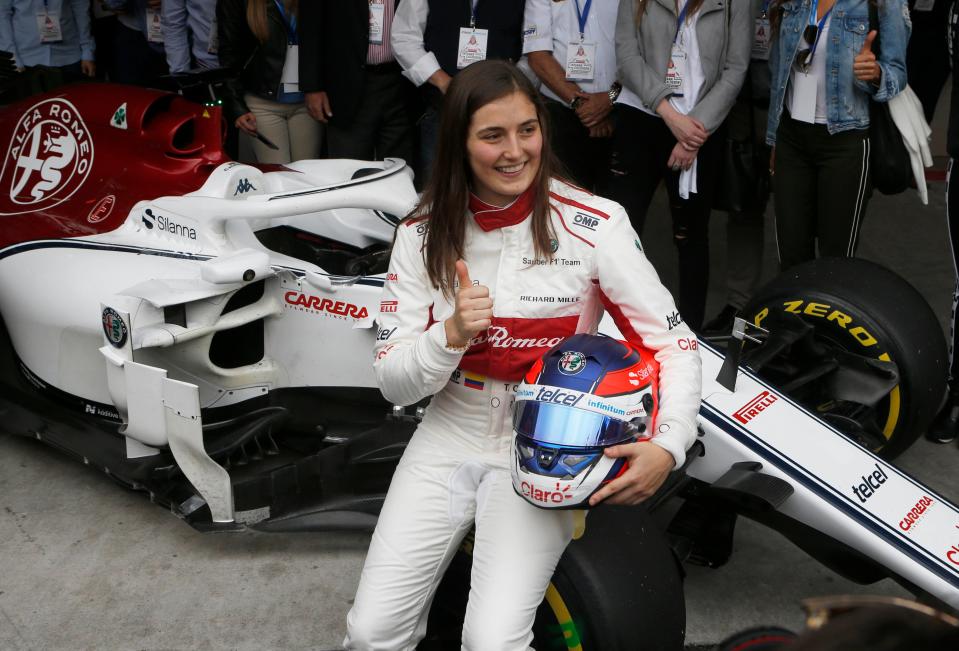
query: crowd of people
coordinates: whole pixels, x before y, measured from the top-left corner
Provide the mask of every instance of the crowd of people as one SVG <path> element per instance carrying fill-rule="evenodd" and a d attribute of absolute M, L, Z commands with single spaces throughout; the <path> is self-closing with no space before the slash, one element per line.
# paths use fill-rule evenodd
<path fill-rule="evenodd" d="M 19 74 L 18 94 L 28 95 L 87 77 L 148 86 L 169 85 L 170 76 L 220 67 L 233 73 L 220 89 L 229 125 L 249 135 L 254 159 L 267 164 L 316 157 L 371 159 L 398 157 L 413 163 L 421 186 L 434 160 L 441 102 L 452 78 L 476 60 L 499 59 L 513 61 L 536 86 L 548 109 L 552 147 L 567 179 L 623 205 L 640 235 L 656 187 L 665 184 L 679 263 L 678 305 L 685 321 L 697 331 L 725 332 L 758 283 L 762 266 L 763 220 L 773 175 L 779 265 L 784 269 L 820 255 L 854 256 L 870 194 L 870 109 L 912 84 L 930 120 L 951 65 L 947 31 L 951 0 L 674 0 L 461 0 L 0 0 L 0 50 L 10 52 Z M 728 211 L 728 304 L 709 322 L 704 318 L 709 265 L 708 219 L 716 208 Z"/>

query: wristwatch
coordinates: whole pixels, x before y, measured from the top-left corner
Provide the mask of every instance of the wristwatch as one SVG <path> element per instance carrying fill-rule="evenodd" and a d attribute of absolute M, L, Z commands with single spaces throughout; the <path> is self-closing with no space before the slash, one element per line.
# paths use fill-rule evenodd
<path fill-rule="evenodd" d="M 622 85 L 618 82 L 614 82 L 608 91 L 608 95 L 610 103 L 614 104 L 620 93 L 622 89 Z"/>
<path fill-rule="evenodd" d="M 568 105 L 571 110 L 576 110 L 581 103 L 586 100 L 581 96 L 576 94 L 570 101 Z"/>

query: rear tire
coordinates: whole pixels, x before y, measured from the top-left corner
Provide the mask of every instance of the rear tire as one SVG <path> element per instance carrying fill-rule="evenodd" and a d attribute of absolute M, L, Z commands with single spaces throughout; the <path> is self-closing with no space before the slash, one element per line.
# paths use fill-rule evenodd
<path fill-rule="evenodd" d="M 891 271 L 872 262 L 851 258 L 823 258 L 796 266 L 762 287 L 739 314 L 751 323 L 769 328 L 774 336 L 777 324 L 788 329 L 788 320 L 800 319 L 813 327 L 812 334 L 792 344 L 771 363 L 755 370 L 776 386 L 796 385 L 786 393 L 851 438 L 889 459 L 903 452 L 928 426 L 945 396 L 948 358 L 943 331 L 934 313 L 920 294 L 909 283 Z M 833 391 L 837 370 L 816 377 L 816 368 L 866 366 L 874 360 L 896 364 L 900 381 L 877 403 L 870 405 L 837 398 Z M 810 379 L 804 384 L 795 381 L 805 373 Z M 748 353 L 743 363 L 750 364 Z"/>
<path fill-rule="evenodd" d="M 534 648 L 538 651 L 633 651 L 638 648 L 653 651 L 682 651 L 685 634 L 685 609 L 681 569 L 664 536 L 643 507 L 617 507 L 601 506 L 588 513 L 585 536 L 572 542 L 560 560 L 534 623 Z M 471 556 L 462 549 L 454 559 L 440 584 L 429 618 L 428 634 L 418 649 L 441 649 L 458 648 L 469 587 Z"/>

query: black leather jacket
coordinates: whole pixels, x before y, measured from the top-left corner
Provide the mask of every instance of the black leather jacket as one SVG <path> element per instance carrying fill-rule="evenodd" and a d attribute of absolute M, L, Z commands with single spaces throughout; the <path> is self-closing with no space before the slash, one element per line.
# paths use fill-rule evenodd
<path fill-rule="evenodd" d="M 231 121 L 250 111 L 243 98 L 245 93 L 251 93 L 266 99 L 275 100 L 279 89 L 287 49 L 288 39 L 286 25 L 273 0 L 266 1 L 269 29 L 269 38 L 266 43 L 260 43 L 249 28 L 246 18 L 247 0 L 218 0 L 216 9 L 219 41 L 218 54 L 221 66 L 234 70 L 236 76 L 227 83 L 224 104 L 225 111 Z M 264 0 L 248 0 L 261 2 Z"/>

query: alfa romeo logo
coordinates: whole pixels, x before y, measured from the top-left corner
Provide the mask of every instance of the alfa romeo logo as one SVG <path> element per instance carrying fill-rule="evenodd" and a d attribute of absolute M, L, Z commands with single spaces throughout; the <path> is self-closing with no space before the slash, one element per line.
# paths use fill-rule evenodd
<path fill-rule="evenodd" d="M 55 98 L 37 103 L 22 114 L 13 132 L 0 175 L 0 214 L 18 214 L 53 207 L 69 199 L 86 180 L 93 162 L 93 145 L 90 133 L 75 106 L 65 99 Z"/>
<path fill-rule="evenodd" d="M 575 375 L 582 371 L 586 365 L 586 358 L 582 353 L 570 351 L 567 351 L 562 354 L 558 364 L 558 370 L 562 373 L 568 375 Z"/>
<path fill-rule="evenodd" d="M 122 348 L 126 342 L 128 334 L 127 327 L 119 313 L 112 308 L 105 308 L 102 313 L 102 324 L 104 333 L 110 344 L 117 348 Z"/>

